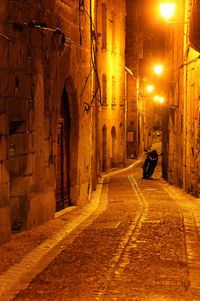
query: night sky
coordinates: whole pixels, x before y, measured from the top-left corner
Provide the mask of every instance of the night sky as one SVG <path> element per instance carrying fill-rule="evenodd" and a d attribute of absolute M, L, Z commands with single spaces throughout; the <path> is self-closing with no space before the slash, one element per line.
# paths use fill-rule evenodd
<path fill-rule="evenodd" d="M 163 63 L 164 59 L 165 51 L 164 47 L 165 43 L 165 24 L 164 20 L 161 15 L 159 6 L 160 2 L 159 0 L 140 0 L 139 3 L 141 6 L 142 20 L 141 24 L 141 28 L 144 34 L 144 63 L 146 67 L 146 73 L 150 72 L 151 65 Z"/>

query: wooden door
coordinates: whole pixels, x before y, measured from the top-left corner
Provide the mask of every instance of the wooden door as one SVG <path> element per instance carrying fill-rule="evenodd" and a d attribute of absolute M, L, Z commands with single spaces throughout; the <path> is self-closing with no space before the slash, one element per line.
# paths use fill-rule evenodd
<path fill-rule="evenodd" d="M 56 186 L 56 211 L 61 210 L 70 205 L 70 172 L 69 174 L 70 168 L 70 153 L 69 142 L 70 134 L 69 136 L 70 126 L 70 121 L 66 90 L 65 93 L 63 92 L 62 100 L 61 113 L 61 118 L 59 119 L 57 135 L 57 163 Z"/>
<path fill-rule="evenodd" d="M 107 169 L 107 130 L 105 125 L 102 130 L 102 172 L 105 172 Z"/>

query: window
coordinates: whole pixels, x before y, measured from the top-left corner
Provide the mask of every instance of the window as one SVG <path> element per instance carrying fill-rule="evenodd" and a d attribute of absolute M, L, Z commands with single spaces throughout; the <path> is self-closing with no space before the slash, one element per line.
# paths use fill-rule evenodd
<path fill-rule="evenodd" d="M 102 49 L 106 49 L 107 47 L 107 11 L 106 4 L 104 3 L 102 3 Z"/>
<path fill-rule="evenodd" d="M 106 76 L 104 73 L 102 76 L 102 91 L 103 105 L 106 105 L 107 103 L 107 81 Z"/>
<path fill-rule="evenodd" d="M 112 78 L 112 106 L 115 106 L 116 104 L 116 83 L 114 75 Z"/>
<path fill-rule="evenodd" d="M 196 51 L 200 52 L 200 4 L 199 0 L 193 0 L 192 7 L 192 9 L 190 19 L 190 32 L 189 37 L 190 35 L 190 41 L 191 45 Z"/>
<path fill-rule="evenodd" d="M 115 25 L 116 27 L 115 22 L 115 13 L 113 10 L 111 13 L 112 30 L 112 52 L 115 52 L 115 45 L 116 47 L 115 42 Z"/>

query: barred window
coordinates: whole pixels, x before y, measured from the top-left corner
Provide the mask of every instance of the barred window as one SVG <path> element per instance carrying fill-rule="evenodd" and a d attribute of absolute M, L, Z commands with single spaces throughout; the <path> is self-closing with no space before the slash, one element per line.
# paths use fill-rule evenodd
<path fill-rule="evenodd" d="M 200 52 L 200 1 L 198 0 L 193 0 L 192 3 L 192 8 L 190 18 L 190 31 L 189 36 L 191 45 L 196 51 Z"/>

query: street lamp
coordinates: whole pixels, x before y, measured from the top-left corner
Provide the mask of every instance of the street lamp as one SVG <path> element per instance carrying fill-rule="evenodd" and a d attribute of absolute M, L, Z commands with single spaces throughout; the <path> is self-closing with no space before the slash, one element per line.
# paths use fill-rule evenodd
<path fill-rule="evenodd" d="M 175 8 L 175 4 L 169 3 L 167 4 L 160 4 L 160 8 L 161 14 L 165 20 L 166 22 L 170 20 L 169 19 L 173 16 Z"/>
<path fill-rule="evenodd" d="M 159 99 L 158 95 L 157 97 L 156 95 L 154 98 L 155 101 L 158 101 Z"/>
<path fill-rule="evenodd" d="M 160 75 L 161 74 L 163 70 L 163 66 L 159 65 L 155 66 L 154 65 L 154 70 L 156 74 Z"/>
<path fill-rule="evenodd" d="M 150 94 L 152 92 L 154 87 L 152 86 L 147 86 L 147 90 Z"/>
<path fill-rule="evenodd" d="M 160 97 L 159 100 L 160 103 L 163 103 L 164 102 L 164 98 L 162 97 Z"/>

